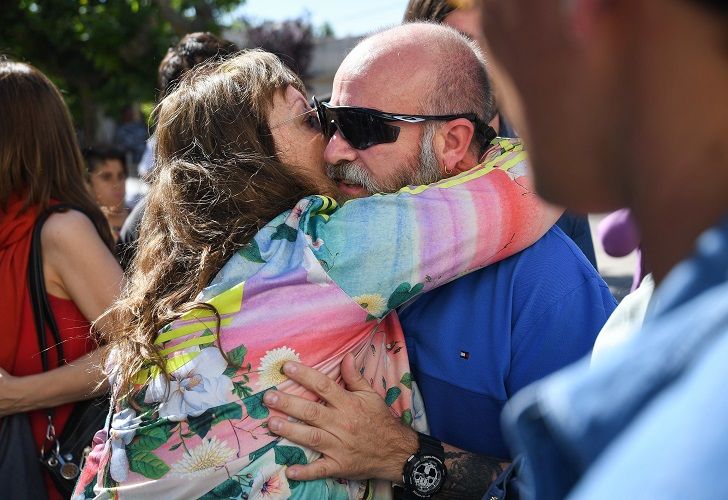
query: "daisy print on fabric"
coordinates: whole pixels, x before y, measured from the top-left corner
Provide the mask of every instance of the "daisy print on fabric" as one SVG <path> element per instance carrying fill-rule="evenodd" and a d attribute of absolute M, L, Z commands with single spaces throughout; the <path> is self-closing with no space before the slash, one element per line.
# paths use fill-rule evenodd
<path fill-rule="evenodd" d="M 223 466 L 232 459 L 236 455 L 235 451 L 226 444 L 215 437 L 205 440 L 198 446 L 187 451 L 181 460 L 172 465 L 171 470 L 173 475 L 202 476 L 208 474 Z"/>
<path fill-rule="evenodd" d="M 261 388 L 265 388 L 278 385 L 289 378 L 282 371 L 283 364 L 287 361 L 293 361 L 300 362 L 300 356 L 292 349 L 286 346 L 267 351 L 265 356 L 261 358 L 260 362 L 258 383 Z"/>
<path fill-rule="evenodd" d="M 373 317 L 376 318 L 381 316 L 385 311 L 386 313 L 387 302 L 385 298 L 379 294 L 373 293 L 375 294 L 362 294 L 352 299 L 368 312 L 369 317 Z"/>

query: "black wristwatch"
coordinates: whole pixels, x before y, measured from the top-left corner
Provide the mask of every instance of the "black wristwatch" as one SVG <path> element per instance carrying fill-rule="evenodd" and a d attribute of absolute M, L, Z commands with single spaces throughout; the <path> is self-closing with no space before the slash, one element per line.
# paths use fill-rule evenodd
<path fill-rule="evenodd" d="M 418 432 L 419 442 L 419 450 L 409 458 L 403 468 L 403 480 L 404 490 L 409 494 L 410 498 L 430 498 L 440 491 L 447 476 L 447 471 L 444 461 L 444 450 L 441 442 L 434 438 Z"/>

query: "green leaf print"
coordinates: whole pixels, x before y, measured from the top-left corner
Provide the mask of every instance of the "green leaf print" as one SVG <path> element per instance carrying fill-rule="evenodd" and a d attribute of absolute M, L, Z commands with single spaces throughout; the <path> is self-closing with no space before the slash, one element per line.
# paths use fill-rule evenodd
<path fill-rule="evenodd" d="M 405 372 L 407 373 L 404 373 L 400 381 L 401 384 L 411 390 L 412 388 L 411 383 L 412 385 L 412 380 L 411 373 L 409 372 Z"/>
<path fill-rule="evenodd" d="M 401 390 L 397 387 L 391 387 L 387 392 L 385 398 L 385 402 L 387 406 L 391 406 L 401 394 Z"/>
<path fill-rule="evenodd" d="M 247 349 L 243 344 L 227 352 L 226 354 L 229 362 L 229 366 L 224 370 L 223 375 L 231 378 L 235 376 L 240 368 L 242 368 L 246 354 L 247 354 Z"/>
<path fill-rule="evenodd" d="M 247 349 L 245 345 L 241 345 L 227 352 L 227 356 L 229 361 L 237 368 L 239 368 L 243 366 L 245 356 L 247 353 Z"/>
<path fill-rule="evenodd" d="M 231 478 L 216 487 L 211 491 L 200 497 L 200 500 L 213 500 L 237 498 L 242 494 L 242 487 L 239 482 Z"/>
<path fill-rule="evenodd" d="M 410 409 L 406 409 L 402 414 L 401 417 L 401 421 L 404 425 L 409 426 L 413 425 L 412 424 L 413 420 L 412 414 Z"/>
<path fill-rule="evenodd" d="M 408 301 L 422 291 L 424 284 L 418 283 L 413 287 L 408 283 L 406 282 L 399 285 L 390 296 L 387 303 L 387 308 L 390 310 L 395 309 Z"/>
<path fill-rule="evenodd" d="M 133 445 L 136 450 L 143 451 L 151 451 L 157 449 L 168 441 L 171 434 L 172 424 L 162 421 L 157 425 L 138 428 L 136 434 L 136 438 Z"/>
<path fill-rule="evenodd" d="M 291 242 L 295 242 L 297 238 L 298 232 L 293 228 L 284 223 L 283 223 L 276 227 L 276 232 L 272 235 L 271 239 L 274 240 L 284 239 Z"/>
<path fill-rule="evenodd" d="M 243 382 L 233 382 L 233 393 L 236 394 L 239 398 L 244 399 L 252 395 L 254 391 L 250 387 Z"/>
<path fill-rule="evenodd" d="M 128 459 L 130 470 L 138 473 L 149 479 L 158 479 L 165 475 L 170 469 L 168 465 L 151 452 L 143 450 L 138 450 L 134 448 L 127 448 Z"/>
<path fill-rule="evenodd" d="M 270 389 L 267 389 L 244 399 L 243 402 L 250 417 L 256 419 L 263 419 L 268 417 L 269 413 L 269 409 L 263 404 L 263 396 L 266 391 Z"/>
<path fill-rule="evenodd" d="M 289 466 L 297 464 L 307 464 L 307 459 L 305 454 L 301 448 L 293 446 L 286 446 L 283 445 L 274 447 L 275 459 L 275 463 L 281 465 Z M 300 485 L 300 481 L 293 480 L 289 479 L 289 488 L 294 489 Z"/>
<path fill-rule="evenodd" d="M 286 446 L 282 445 L 274 447 L 275 459 L 275 463 L 281 465 L 289 466 L 297 464 L 308 464 L 305 454 L 301 448 L 294 446 Z"/>
<path fill-rule="evenodd" d="M 249 459 L 251 462 L 259 458 L 268 452 L 268 451 L 276 446 L 280 439 L 280 437 L 270 443 L 255 451 L 249 454 Z"/>
<path fill-rule="evenodd" d="M 242 409 L 240 405 L 236 403 L 228 403 L 228 404 L 216 407 L 212 409 L 212 420 L 211 425 L 215 425 L 225 420 L 237 420 L 242 419 Z"/>
<path fill-rule="evenodd" d="M 212 421 L 211 412 L 215 409 L 208 409 L 206 412 L 196 417 L 188 416 L 187 421 L 190 430 L 196 434 L 201 438 L 204 438 L 209 431 L 212 425 Z"/>
<path fill-rule="evenodd" d="M 265 263 L 265 261 L 262 257 L 260 251 L 257 241 L 254 238 L 247 244 L 238 252 L 240 256 L 251 262 L 258 263 Z"/>

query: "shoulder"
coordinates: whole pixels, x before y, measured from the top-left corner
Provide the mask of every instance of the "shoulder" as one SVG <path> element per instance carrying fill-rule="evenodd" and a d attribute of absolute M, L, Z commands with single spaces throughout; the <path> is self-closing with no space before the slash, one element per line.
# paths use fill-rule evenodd
<path fill-rule="evenodd" d="M 90 241 L 102 241 L 92 221 L 82 212 L 75 210 L 68 210 L 67 212 L 55 213 L 49 216 L 41 231 L 41 239 L 44 250 L 51 251 L 54 249 L 81 248 Z"/>

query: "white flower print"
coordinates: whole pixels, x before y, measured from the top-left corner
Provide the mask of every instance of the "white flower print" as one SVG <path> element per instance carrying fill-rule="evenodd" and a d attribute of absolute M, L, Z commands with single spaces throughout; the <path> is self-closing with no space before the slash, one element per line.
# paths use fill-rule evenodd
<path fill-rule="evenodd" d="M 289 378 L 282 372 L 282 365 L 287 361 L 300 361 L 300 356 L 291 348 L 284 346 L 283 347 L 267 351 L 265 356 L 260 360 L 259 377 L 258 383 L 261 389 L 278 385 Z"/>
<path fill-rule="evenodd" d="M 249 498 L 250 500 L 257 499 L 273 500 L 276 499 L 290 499 L 291 493 L 287 478 L 285 476 L 285 467 L 269 462 L 261 466 L 255 475 Z"/>
<path fill-rule="evenodd" d="M 185 475 L 200 476 L 208 474 L 225 465 L 235 457 L 235 451 L 226 444 L 215 437 L 205 440 L 198 446 L 188 451 L 179 461 L 172 465 L 171 472 L 174 475 Z"/>
<path fill-rule="evenodd" d="M 121 411 L 113 415 L 109 435 L 112 452 L 109 467 L 110 474 L 113 480 L 117 482 L 122 482 L 126 480 L 128 475 L 129 469 L 128 459 L 125 447 L 132 441 L 141 422 L 141 417 L 137 417 L 136 412 L 131 408 L 126 408 Z"/>
<path fill-rule="evenodd" d="M 376 294 L 365 294 L 352 298 L 373 317 L 380 317 L 386 310 L 387 301 L 383 296 Z"/>
<path fill-rule="evenodd" d="M 303 260 L 302 265 L 307 273 L 307 282 L 319 285 L 320 286 L 330 286 L 332 282 L 329 276 L 323 268 L 321 264 L 310 249 L 305 249 L 303 253 Z M 306 237 L 309 238 L 308 234 Z"/>
<path fill-rule="evenodd" d="M 233 388 L 232 379 L 222 374 L 228 365 L 217 347 L 209 347 L 201 350 L 199 355 L 178 369 L 172 372 L 167 392 L 167 381 L 162 374 L 157 376 L 150 384 L 145 395 L 145 403 L 161 402 L 158 409 L 160 417 L 166 417 L 173 421 L 184 421 L 189 416 L 199 416 L 208 409 L 227 403 Z"/>

